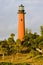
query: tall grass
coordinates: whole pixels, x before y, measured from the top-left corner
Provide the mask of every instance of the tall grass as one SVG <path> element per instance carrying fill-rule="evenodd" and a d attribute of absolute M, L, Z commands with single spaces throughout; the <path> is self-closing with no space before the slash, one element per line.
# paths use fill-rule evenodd
<path fill-rule="evenodd" d="M 22 63 L 14 64 L 5 62 L 1 62 L 0 65 L 31 65 L 26 63 Z"/>

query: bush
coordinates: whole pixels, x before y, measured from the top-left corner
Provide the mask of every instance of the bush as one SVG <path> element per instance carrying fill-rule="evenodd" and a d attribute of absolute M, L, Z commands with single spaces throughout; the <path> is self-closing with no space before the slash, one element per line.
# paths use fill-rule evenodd
<path fill-rule="evenodd" d="M 31 65 L 27 63 L 22 63 L 14 64 L 5 62 L 1 62 L 0 65 Z"/>
<path fill-rule="evenodd" d="M 0 65 L 14 65 L 12 63 L 2 62 L 1 61 Z"/>
<path fill-rule="evenodd" d="M 30 65 L 30 64 L 23 62 L 25 63 L 14 64 L 17 65 Z"/>

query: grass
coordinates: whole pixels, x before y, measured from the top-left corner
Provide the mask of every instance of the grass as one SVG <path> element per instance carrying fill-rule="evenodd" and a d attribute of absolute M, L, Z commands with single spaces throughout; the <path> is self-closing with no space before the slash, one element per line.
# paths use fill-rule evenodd
<path fill-rule="evenodd" d="M 1 64 L 0 62 L 0 65 L 31 65 L 27 63 L 21 63 L 15 64 L 6 62 L 2 62 Z"/>
<path fill-rule="evenodd" d="M 12 65 L 26 65 L 26 64 L 29 65 L 29 64 L 31 65 L 31 64 L 36 64 L 37 65 L 37 64 L 43 64 L 43 56 L 41 55 L 32 56 L 32 54 L 31 53 L 23 54 L 22 53 L 18 53 L 12 56 L 12 55 L 11 56 L 5 56 L 3 60 L 1 57 L 0 62 L 5 62 L 5 63 L 8 62 L 8 63 L 14 63 Z M 6 65 L 9 65 L 9 64 L 6 64 Z M 1 65 L 1 64 L 0 65 Z M 11 65 L 11 64 L 10 65 Z"/>

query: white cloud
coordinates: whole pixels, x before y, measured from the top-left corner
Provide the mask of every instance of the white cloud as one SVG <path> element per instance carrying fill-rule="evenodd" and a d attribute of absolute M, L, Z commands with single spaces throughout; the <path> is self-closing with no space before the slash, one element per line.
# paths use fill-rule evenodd
<path fill-rule="evenodd" d="M 29 4 L 36 4 L 42 2 L 43 2 L 43 0 L 23 0 L 20 2 L 23 2 Z"/>

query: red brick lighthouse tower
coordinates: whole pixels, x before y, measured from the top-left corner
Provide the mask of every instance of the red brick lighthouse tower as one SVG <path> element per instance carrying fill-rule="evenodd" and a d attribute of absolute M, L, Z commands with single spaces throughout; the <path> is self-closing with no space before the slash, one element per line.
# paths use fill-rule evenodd
<path fill-rule="evenodd" d="M 19 6 L 18 15 L 18 39 L 20 39 L 22 41 L 24 37 L 25 33 L 25 13 L 24 6 L 22 4 Z"/>

